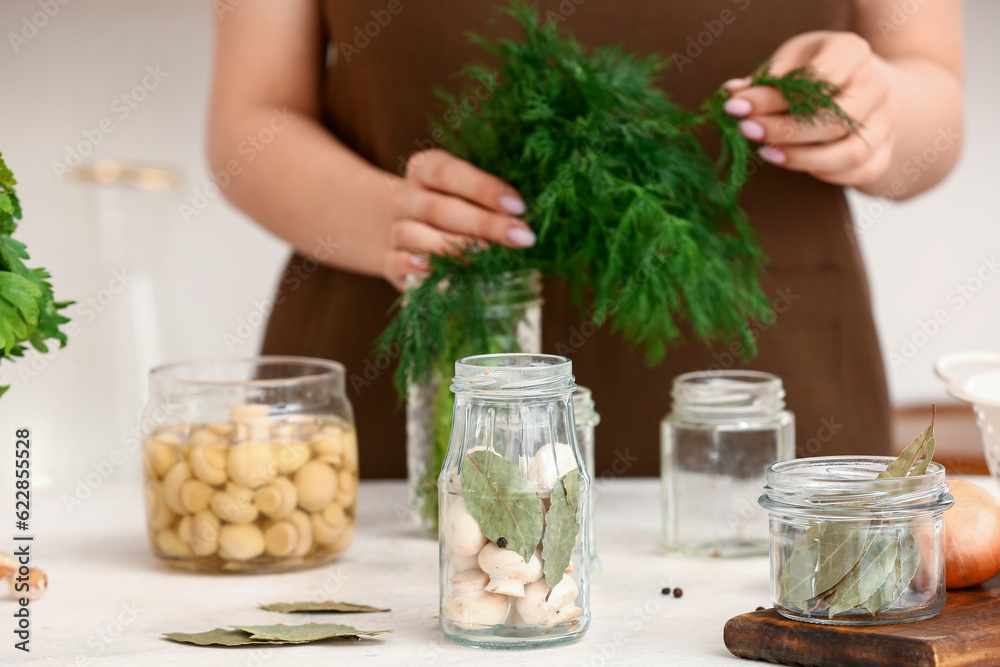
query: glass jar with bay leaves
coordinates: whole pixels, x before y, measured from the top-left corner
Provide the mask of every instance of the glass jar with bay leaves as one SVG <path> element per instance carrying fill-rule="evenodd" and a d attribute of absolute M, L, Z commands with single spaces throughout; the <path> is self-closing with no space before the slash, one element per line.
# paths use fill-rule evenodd
<path fill-rule="evenodd" d="M 661 484 L 663 511 L 663 545 L 666 550 L 700 556 L 719 557 L 766 555 L 768 549 L 767 516 L 756 503 L 768 468 L 774 462 L 794 458 L 794 415 L 785 409 L 783 384 L 780 378 L 772 374 L 755 371 L 735 370 L 731 371 L 701 371 L 683 374 L 674 378 L 672 411 L 661 423 Z"/>
<path fill-rule="evenodd" d="M 455 642 L 480 648 L 529 648 L 572 641 L 585 633 L 590 624 L 589 587 L 590 478 L 578 443 L 572 395 L 575 387 L 570 359 L 553 355 L 489 354 L 459 359 L 451 389 L 456 395 L 450 443 L 439 480 L 440 532 L 440 625 L 445 635 Z"/>
<path fill-rule="evenodd" d="M 821 624 L 870 625 L 924 620 L 938 614 L 946 600 L 943 543 L 943 513 L 952 505 L 943 465 L 928 462 L 907 476 L 882 477 L 894 459 L 883 457 L 837 456 L 781 462 L 768 468 L 766 489 L 759 502 L 770 513 L 771 537 L 771 584 L 774 607 L 783 617 Z"/>
<path fill-rule="evenodd" d="M 407 389 L 407 450 L 408 484 L 412 504 L 417 521 L 431 535 L 437 535 L 438 526 L 437 481 L 448 445 L 451 423 L 453 400 L 448 380 L 455 360 L 479 352 L 498 353 L 517 352 L 538 354 L 541 350 L 541 275 L 536 269 L 506 273 L 490 285 L 483 286 L 481 292 L 486 309 L 485 318 L 489 345 L 487 350 L 469 350 L 467 325 L 459 315 L 449 315 L 447 345 L 439 356 L 428 381 L 409 385 Z"/>

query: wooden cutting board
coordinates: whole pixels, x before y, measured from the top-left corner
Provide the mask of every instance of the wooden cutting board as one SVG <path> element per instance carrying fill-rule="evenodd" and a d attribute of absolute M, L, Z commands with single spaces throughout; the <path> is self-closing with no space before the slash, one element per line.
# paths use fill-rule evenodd
<path fill-rule="evenodd" d="M 879 626 L 838 626 L 813 624 L 786 619 L 772 609 L 744 614 L 728 620 L 723 637 L 727 648 L 735 655 L 743 658 L 810 667 L 892 666 L 907 667 L 947 667 L 1000 665 L 1000 575 L 978 587 L 949 592 L 943 611 L 932 619 L 913 623 Z"/>

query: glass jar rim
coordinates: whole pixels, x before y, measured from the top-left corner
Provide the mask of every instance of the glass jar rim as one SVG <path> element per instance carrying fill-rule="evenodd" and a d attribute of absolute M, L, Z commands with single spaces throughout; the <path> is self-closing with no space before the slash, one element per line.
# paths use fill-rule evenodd
<path fill-rule="evenodd" d="M 785 407 L 784 399 L 785 393 L 782 380 L 778 375 L 762 371 L 738 369 L 734 370 L 696 370 L 676 376 L 673 380 L 671 394 L 673 401 L 672 412 L 681 417 L 713 422 L 740 419 L 766 418 L 781 412 Z"/>
<path fill-rule="evenodd" d="M 587 386 L 577 385 L 573 395 L 575 419 L 577 423 L 587 426 L 595 426 L 599 424 L 600 420 L 600 416 L 596 411 L 596 405 L 592 396 L 592 392 Z"/>
<path fill-rule="evenodd" d="M 779 511 L 790 513 L 808 512 L 841 513 L 865 513 L 879 516 L 945 510 L 953 504 L 945 477 L 945 466 L 932 461 L 924 474 L 878 479 L 876 475 L 894 461 L 894 457 L 864 456 L 829 456 L 796 459 L 774 463 L 768 468 L 764 493 L 759 500 L 760 505 L 772 512 Z"/>
<path fill-rule="evenodd" d="M 455 362 L 455 374 L 451 389 L 456 394 L 470 392 L 488 394 L 491 399 L 515 399 L 546 396 L 555 393 L 571 394 L 576 388 L 575 379 L 572 373 L 572 361 L 566 357 L 548 354 L 516 353 L 493 353 L 465 357 Z"/>
<path fill-rule="evenodd" d="M 194 359 L 167 363 L 152 368 L 149 372 L 150 382 L 170 382 L 185 385 L 215 387 L 277 387 L 310 383 L 323 383 L 342 379 L 345 373 L 345 367 L 339 362 L 320 358 L 276 355 L 264 355 L 253 357 Z M 310 372 L 299 375 L 288 375 L 284 377 L 247 379 L 232 379 L 189 376 L 184 376 L 184 372 L 199 369 L 213 369 L 266 367 L 273 366 L 298 367 L 305 369 L 311 368 L 316 372 Z"/>

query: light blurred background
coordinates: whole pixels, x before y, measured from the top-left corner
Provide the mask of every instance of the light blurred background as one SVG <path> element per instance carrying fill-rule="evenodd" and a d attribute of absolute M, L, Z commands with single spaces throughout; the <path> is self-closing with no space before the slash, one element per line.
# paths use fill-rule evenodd
<path fill-rule="evenodd" d="M 144 378 L 148 365 L 183 358 L 255 354 L 260 344 L 262 312 L 288 251 L 283 242 L 267 234 L 230 206 L 213 188 L 203 152 L 211 57 L 212 2 L 197 0 L 152 3 L 110 0 L 15 1 L 0 4 L 0 90 L 3 96 L 0 150 L 17 176 L 25 217 L 17 237 L 28 244 L 33 265 L 50 268 L 58 298 L 78 300 L 70 312 L 80 327 L 67 349 L 0 367 L 0 382 L 13 388 L 0 402 L 0 443 L 15 426 L 33 429 L 35 483 L 74 483 L 100 467 L 112 450 L 125 447 L 144 400 Z M 1000 250 L 1000 226 L 996 219 L 1000 93 L 995 70 L 1000 58 L 1000 4 L 993 0 L 969 0 L 966 4 L 967 114 L 964 152 L 958 167 L 944 184 L 925 195 L 898 205 L 852 194 L 861 247 L 867 260 L 890 387 L 903 433 L 922 429 L 928 403 L 953 404 L 931 370 L 935 359 L 950 351 L 973 349 L 1000 350 L 1000 277 L 968 283 Z M 174 192 L 126 190 L 75 183 L 61 172 L 84 150 L 83 161 L 110 159 L 155 164 L 181 178 Z M 970 411 L 955 408 L 952 434 L 973 450 L 978 446 Z M 132 455 L 109 473 L 115 480 L 139 476 L 138 456 Z M 959 296 L 958 287 L 978 288 L 971 301 Z M 927 324 L 943 309 L 948 321 L 935 327 Z M 131 344 L 135 322 L 143 345 Z M 46 6 L 54 16 L 37 18 Z"/>

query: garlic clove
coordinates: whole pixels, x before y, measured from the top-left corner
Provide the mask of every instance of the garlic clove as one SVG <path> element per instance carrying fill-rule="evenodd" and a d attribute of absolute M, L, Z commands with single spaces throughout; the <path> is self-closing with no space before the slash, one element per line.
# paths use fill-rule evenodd
<path fill-rule="evenodd" d="M 182 461 L 174 465 L 166 475 L 163 480 L 162 489 L 162 496 L 164 501 L 171 511 L 178 514 L 183 514 L 185 511 L 180 496 L 180 489 L 183 483 L 191 478 L 191 471 L 190 467 L 187 463 Z"/>
<path fill-rule="evenodd" d="M 468 511 L 465 501 L 462 497 L 454 497 L 446 510 L 443 531 L 445 545 L 449 553 L 461 556 L 467 556 L 478 555 L 488 541 L 477 522 Z"/>
<path fill-rule="evenodd" d="M 295 526 L 297 532 L 298 540 L 295 548 L 292 553 L 296 556 L 303 556 L 307 554 L 312 546 L 313 542 L 312 529 L 312 523 L 309 515 L 300 510 L 296 510 L 286 519 Z"/>
<path fill-rule="evenodd" d="M 225 552 L 232 560 L 246 561 L 257 557 L 265 552 L 265 542 L 264 535 L 256 525 L 249 525 L 230 525 L 221 527 L 219 535 L 219 548 Z"/>
<path fill-rule="evenodd" d="M 188 557 L 194 555 L 190 546 L 180 538 L 176 531 L 172 529 L 164 529 L 157 533 L 156 543 L 161 552 L 168 555 L 182 557 Z"/>
<path fill-rule="evenodd" d="M 254 494 L 254 505 L 265 515 L 276 520 L 285 518 L 295 510 L 298 496 L 297 487 L 286 477 L 278 477 L 271 484 L 260 489 Z"/>
<path fill-rule="evenodd" d="M 274 448 L 270 445 L 258 442 L 245 442 L 230 447 L 227 463 L 227 468 L 230 478 L 239 485 L 255 489 L 270 483 L 277 477 L 278 465 L 274 455 Z"/>
<path fill-rule="evenodd" d="M 191 518 L 190 529 L 190 541 L 192 549 L 195 555 L 203 557 L 212 555 L 218 548 L 220 528 L 219 518 L 210 511 L 206 510 L 196 514 Z"/>
<path fill-rule="evenodd" d="M 343 532 L 347 528 L 348 522 L 346 514 L 340 505 L 333 503 L 326 507 L 322 512 L 314 513 L 311 518 L 314 539 L 318 544 L 331 545 L 337 542 Z"/>
<path fill-rule="evenodd" d="M 338 474 L 338 481 L 336 499 L 338 503 L 345 508 L 349 508 L 354 505 L 357 497 L 357 474 L 349 470 L 343 469 Z"/>
<path fill-rule="evenodd" d="M 314 460 L 306 464 L 295 473 L 294 481 L 298 491 L 298 503 L 301 508 L 307 511 L 314 512 L 320 511 L 331 503 L 336 498 L 338 487 L 337 473 L 328 464 Z"/>
<path fill-rule="evenodd" d="M 193 514 L 205 510 L 209 505 L 215 490 L 204 482 L 196 479 L 188 479 L 180 486 L 179 497 L 180 503 L 186 511 Z"/>
<path fill-rule="evenodd" d="M 202 445 L 192 447 L 189 453 L 189 462 L 193 475 L 208 484 L 215 486 L 223 485 L 227 479 L 227 455 L 228 445 Z"/>
<path fill-rule="evenodd" d="M 298 542 L 298 534 L 294 525 L 287 521 L 278 521 L 268 527 L 264 534 L 266 552 L 272 556 L 283 557 L 291 555 L 295 549 Z"/>

